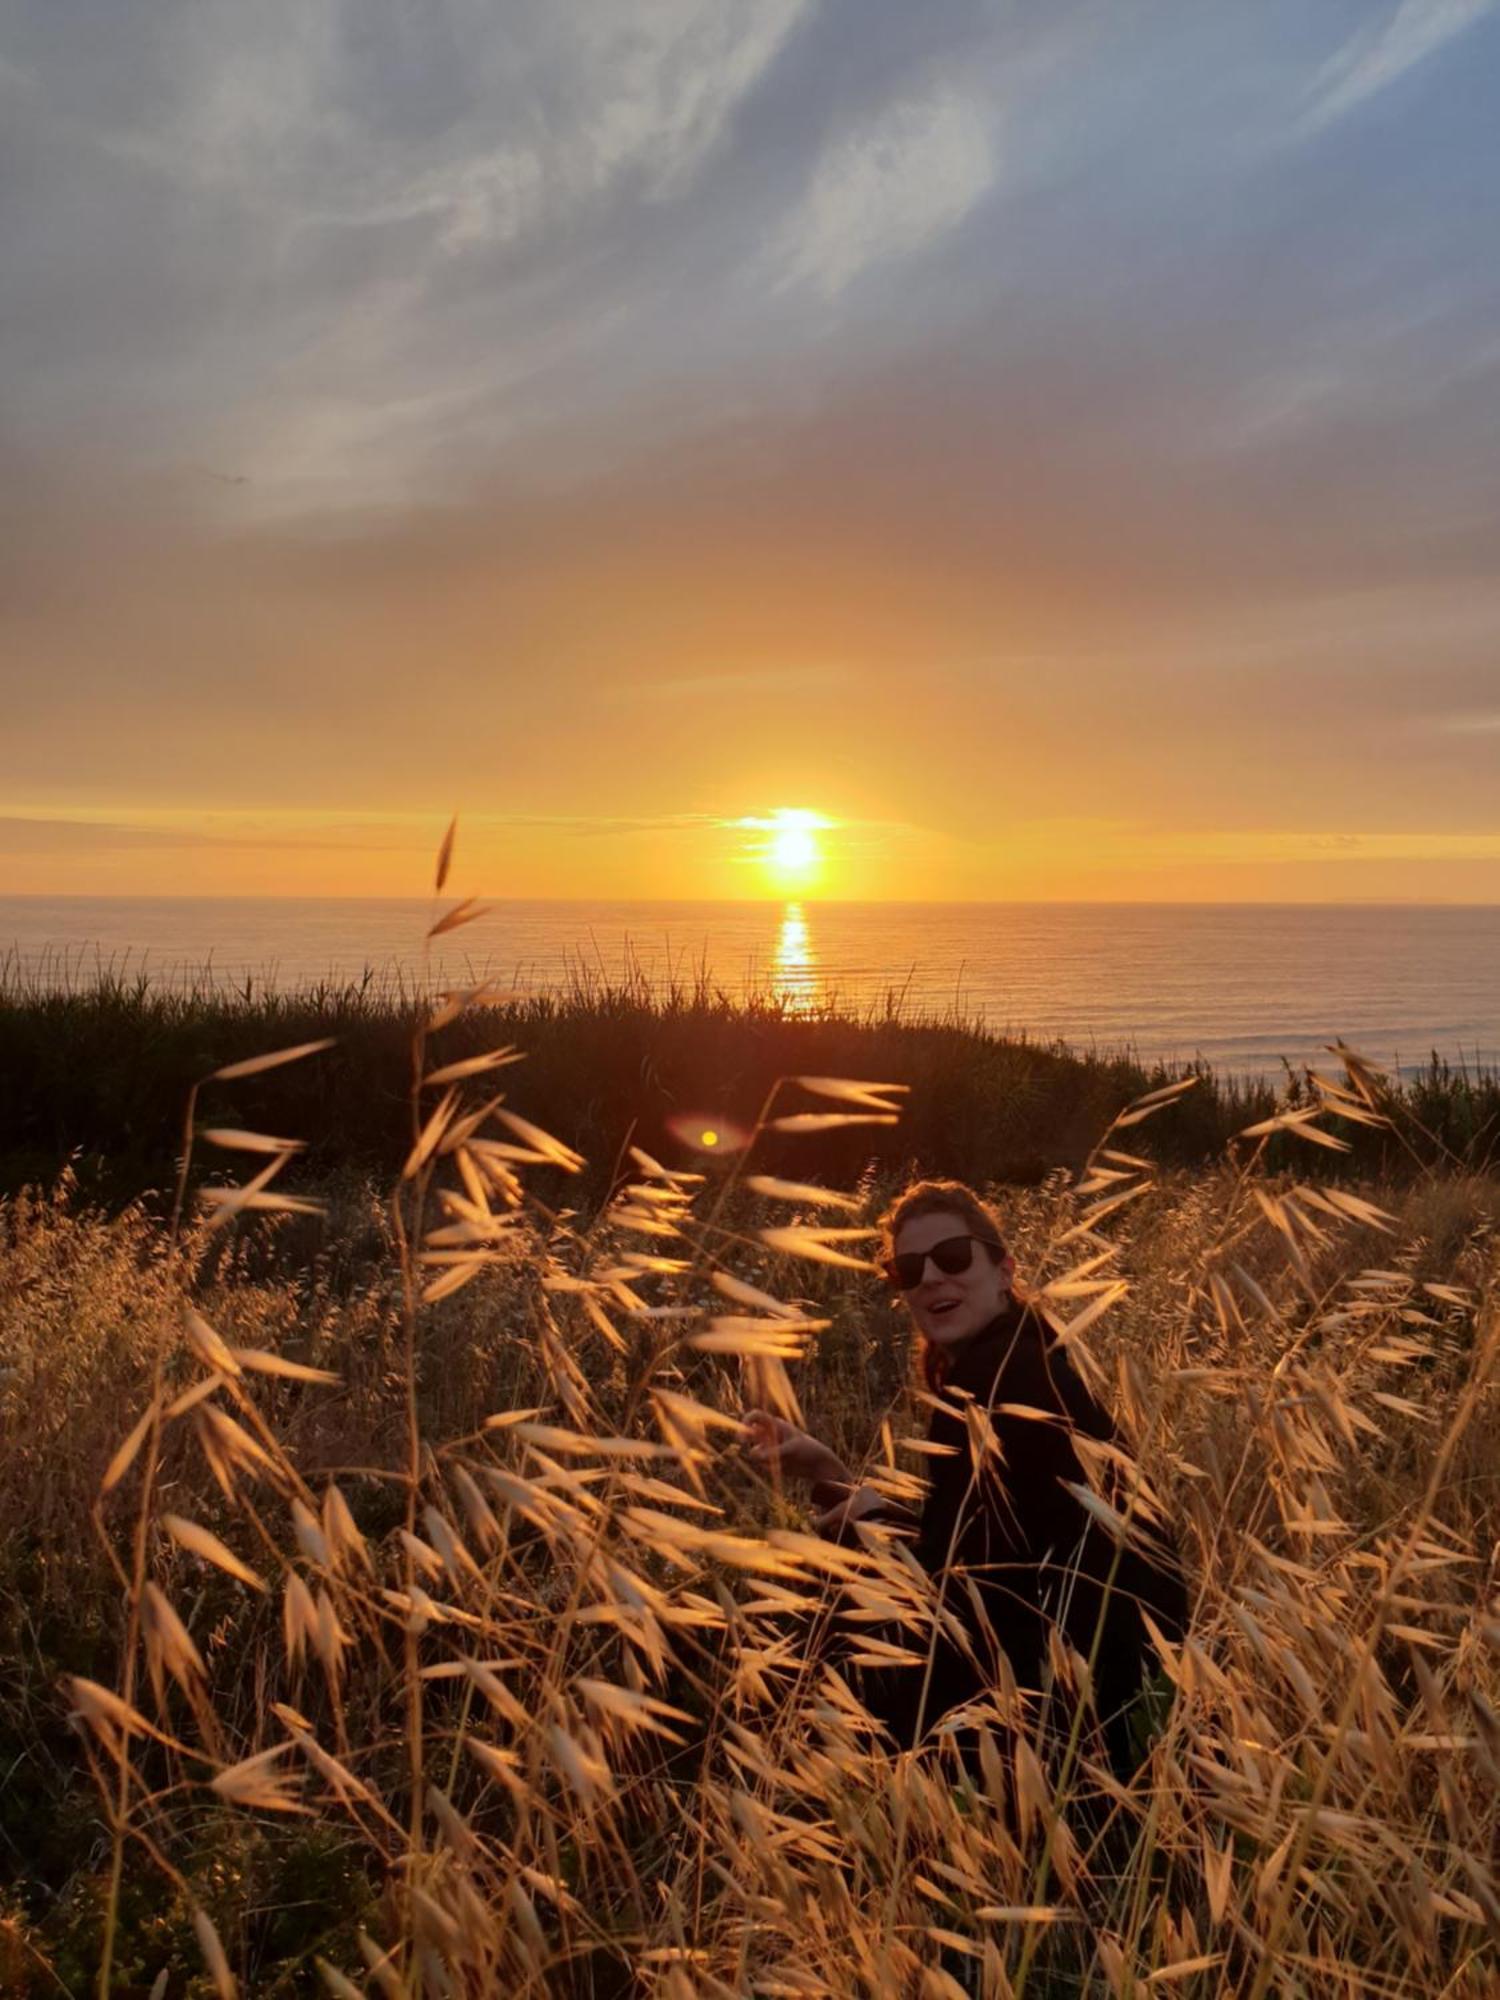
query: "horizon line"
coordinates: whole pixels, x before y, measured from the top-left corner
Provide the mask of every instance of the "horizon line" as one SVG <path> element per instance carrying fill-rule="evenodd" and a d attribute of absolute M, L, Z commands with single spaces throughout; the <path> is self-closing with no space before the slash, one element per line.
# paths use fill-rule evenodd
<path fill-rule="evenodd" d="M 472 897 L 488 910 L 519 906 L 701 908 L 970 908 L 1397 909 L 1449 909 L 1500 910 L 1500 899 L 1424 897 L 1269 898 L 1020 896 L 1000 898 L 915 897 L 843 898 L 789 894 L 758 897 L 542 896 L 487 896 L 480 890 Z M 428 905 L 435 902 L 467 900 L 433 892 L 396 895 L 234 892 L 0 891 L 0 903 L 118 902 L 123 903 L 309 903 Z"/>

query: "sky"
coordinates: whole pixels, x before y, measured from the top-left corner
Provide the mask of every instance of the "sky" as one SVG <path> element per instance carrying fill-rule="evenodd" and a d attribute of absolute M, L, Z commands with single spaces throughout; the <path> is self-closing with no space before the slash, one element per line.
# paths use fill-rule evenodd
<path fill-rule="evenodd" d="M 459 814 L 453 886 L 491 896 L 1500 901 L 1500 20 L 1497 0 L 734 0 L 10 0 L 0 48 L 0 894 L 421 894 L 452 814 Z"/>

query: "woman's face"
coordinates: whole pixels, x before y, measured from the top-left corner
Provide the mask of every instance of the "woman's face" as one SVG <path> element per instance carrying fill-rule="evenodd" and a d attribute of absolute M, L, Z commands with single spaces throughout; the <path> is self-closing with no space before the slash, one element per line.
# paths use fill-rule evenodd
<path fill-rule="evenodd" d="M 971 1243 L 968 1267 L 955 1274 L 943 1273 L 930 1258 L 925 1260 L 919 1284 L 903 1295 L 919 1332 L 939 1347 L 954 1348 L 973 1336 L 997 1316 L 1008 1300 L 1014 1264 L 1008 1256 L 997 1264 L 983 1244 Z M 900 1226 L 893 1247 L 897 1254 L 924 1252 L 947 1239 L 973 1234 L 973 1224 L 958 1214 L 941 1211 L 919 1215 Z"/>

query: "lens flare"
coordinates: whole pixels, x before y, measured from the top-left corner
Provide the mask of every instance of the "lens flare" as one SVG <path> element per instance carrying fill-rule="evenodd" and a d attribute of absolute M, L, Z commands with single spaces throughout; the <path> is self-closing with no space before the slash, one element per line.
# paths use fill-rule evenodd
<path fill-rule="evenodd" d="M 666 1127 L 680 1143 L 701 1154 L 710 1155 L 730 1154 L 743 1149 L 749 1143 L 750 1133 L 735 1123 L 715 1114 L 690 1112 L 672 1115 L 666 1122 Z"/>

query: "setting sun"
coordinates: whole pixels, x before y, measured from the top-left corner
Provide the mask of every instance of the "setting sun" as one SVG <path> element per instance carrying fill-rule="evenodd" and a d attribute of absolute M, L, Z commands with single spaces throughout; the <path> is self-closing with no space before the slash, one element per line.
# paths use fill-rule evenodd
<path fill-rule="evenodd" d="M 826 859 L 818 834 L 833 825 L 824 815 L 800 808 L 779 808 L 767 816 L 749 816 L 738 823 L 763 837 L 749 846 L 750 857 L 760 864 L 778 889 L 806 889 L 821 873 Z"/>
<path fill-rule="evenodd" d="M 769 858 L 777 869 L 786 872 L 801 872 L 813 866 L 818 858 L 818 847 L 812 831 L 805 826 L 788 824 L 774 836 Z"/>

